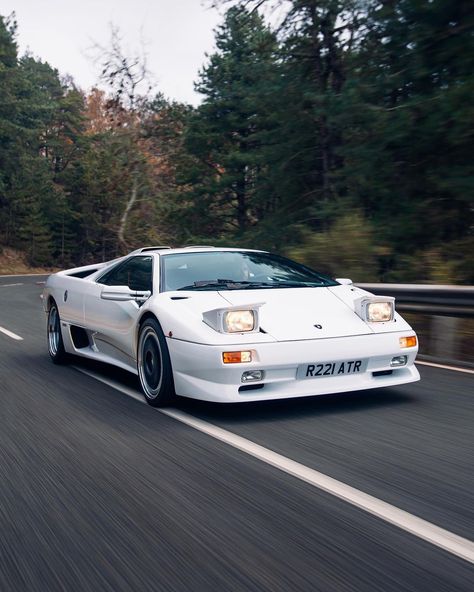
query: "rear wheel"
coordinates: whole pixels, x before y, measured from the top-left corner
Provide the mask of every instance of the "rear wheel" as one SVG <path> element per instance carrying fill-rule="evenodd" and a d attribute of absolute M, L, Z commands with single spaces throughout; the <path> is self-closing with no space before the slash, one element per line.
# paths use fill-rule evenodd
<path fill-rule="evenodd" d="M 63 363 L 67 360 L 67 355 L 65 351 L 64 346 L 61 329 L 60 315 L 55 301 L 53 300 L 50 305 L 48 314 L 47 329 L 48 348 L 50 356 L 53 362 L 57 364 Z"/>
<path fill-rule="evenodd" d="M 152 318 L 148 318 L 142 325 L 139 333 L 137 358 L 138 374 L 143 392 L 148 403 L 153 406 L 164 406 L 170 404 L 175 397 L 173 377 L 170 358 L 165 338 L 158 322 Z"/>

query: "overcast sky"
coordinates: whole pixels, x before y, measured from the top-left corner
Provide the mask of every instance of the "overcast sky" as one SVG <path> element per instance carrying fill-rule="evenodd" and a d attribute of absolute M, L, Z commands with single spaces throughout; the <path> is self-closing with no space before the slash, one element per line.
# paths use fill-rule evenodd
<path fill-rule="evenodd" d="M 110 22 L 118 27 L 124 40 L 124 48 L 128 54 L 139 51 L 142 37 L 148 57 L 148 68 L 153 74 L 157 89 L 169 98 L 196 104 L 200 101 L 199 95 L 194 92 L 193 84 L 205 60 L 205 53 L 212 53 L 214 46 L 213 29 L 222 21 L 222 12 L 208 8 L 210 1 L 202 0 L 0 0 L 0 15 L 5 16 L 15 11 L 19 25 L 18 38 L 21 55 L 26 49 L 59 70 L 60 74 L 70 74 L 78 85 L 85 90 L 97 83 L 99 68 L 86 56 L 94 42 L 107 46 L 110 38 Z"/>

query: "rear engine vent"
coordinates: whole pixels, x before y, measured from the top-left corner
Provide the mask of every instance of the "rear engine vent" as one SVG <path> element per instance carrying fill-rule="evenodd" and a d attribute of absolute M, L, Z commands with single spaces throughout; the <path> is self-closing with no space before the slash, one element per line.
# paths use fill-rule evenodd
<path fill-rule="evenodd" d="M 149 252 L 147 251 L 163 250 L 167 250 L 172 248 L 171 246 L 163 245 L 158 245 L 156 246 L 144 247 L 140 249 L 139 250 L 140 253 Z"/>
<path fill-rule="evenodd" d="M 91 275 L 100 269 L 98 268 L 94 269 L 91 269 L 80 271 L 73 273 L 67 274 L 68 276 L 73 277 L 79 278 L 81 279 Z"/>

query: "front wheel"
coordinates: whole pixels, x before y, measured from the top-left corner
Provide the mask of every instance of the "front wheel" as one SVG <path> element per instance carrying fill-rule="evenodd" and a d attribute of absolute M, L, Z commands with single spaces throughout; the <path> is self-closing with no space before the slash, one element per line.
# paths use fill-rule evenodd
<path fill-rule="evenodd" d="M 149 318 L 143 324 L 140 329 L 138 344 L 137 361 L 138 373 L 142 389 L 148 403 L 153 406 L 164 406 L 170 404 L 175 397 L 173 377 L 170 358 L 165 338 L 161 329 L 158 323 L 155 319 Z"/>
<path fill-rule="evenodd" d="M 61 329 L 60 315 L 55 301 L 53 300 L 49 308 L 47 326 L 48 351 L 53 363 L 60 364 L 66 362 L 67 356 L 64 346 Z"/>

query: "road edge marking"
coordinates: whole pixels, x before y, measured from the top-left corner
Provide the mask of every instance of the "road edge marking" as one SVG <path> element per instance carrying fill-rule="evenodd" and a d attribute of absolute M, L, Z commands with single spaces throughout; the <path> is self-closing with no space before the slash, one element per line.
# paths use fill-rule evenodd
<path fill-rule="evenodd" d="M 416 360 L 414 365 L 423 365 L 437 368 L 455 371 L 470 374 L 474 374 L 474 370 L 471 369 L 452 366 L 440 364 L 437 363 L 424 361 Z"/>
<path fill-rule="evenodd" d="M 24 338 L 12 332 L 5 328 L 0 326 L 0 332 L 15 340 L 20 341 L 24 340 L 22 339 Z"/>
<path fill-rule="evenodd" d="M 474 542 L 455 534 L 346 484 L 275 452 L 241 436 L 179 410 L 155 408 L 153 409 L 233 447 L 255 458 L 371 514 L 470 563 L 474 563 Z M 79 367 L 72 366 L 77 370 L 133 398 L 141 403 L 146 403 L 144 397 L 134 390 Z"/>

